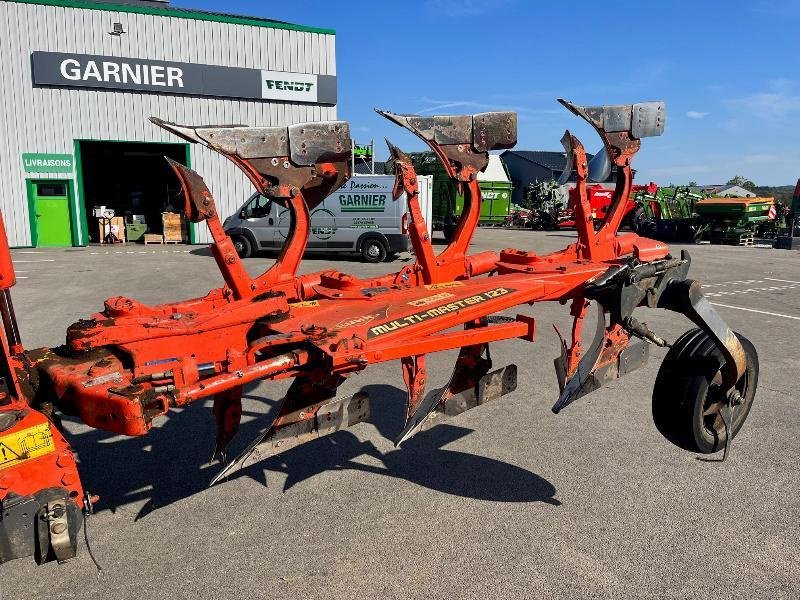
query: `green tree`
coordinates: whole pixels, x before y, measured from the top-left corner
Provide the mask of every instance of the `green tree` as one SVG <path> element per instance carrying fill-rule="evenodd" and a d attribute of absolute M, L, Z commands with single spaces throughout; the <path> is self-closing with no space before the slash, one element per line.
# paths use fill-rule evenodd
<path fill-rule="evenodd" d="M 757 187 L 754 182 L 751 181 L 740 175 L 738 175 L 727 181 L 727 185 L 734 185 L 739 186 L 749 191 L 753 191 Z"/>
<path fill-rule="evenodd" d="M 697 187 L 698 185 L 696 181 L 691 181 L 686 185 L 689 187 Z"/>

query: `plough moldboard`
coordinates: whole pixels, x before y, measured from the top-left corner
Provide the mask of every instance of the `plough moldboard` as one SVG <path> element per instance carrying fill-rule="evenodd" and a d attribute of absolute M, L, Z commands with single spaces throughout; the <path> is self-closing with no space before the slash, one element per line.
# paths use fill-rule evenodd
<path fill-rule="evenodd" d="M 521 248 L 471 254 L 467 250 L 479 219 L 481 197 L 476 174 L 487 167 L 489 151 L 514 147 L 517 135 L 515 112 L 497 112 L 463 116 L 382 115 L 419 136 L 433 150 L 464 194 L 464 207 L 451 242 L 441 253 L 434 250 L 419 206 L 417 177 L 404 152 L 389 143 L 396 176 L 394 196 L 407 195 L 414 262 L 398 271 L 368 280 L 334 270 L 297 275 L 309 232 L 309 212 L 351 176 L 349 126 L 344 122 L 305 123 L 288 127 L 182 126 L 152 118 L 155 124 L 192 143 L 200 143 L 228 158 L 247 175 L 257 191 L 291 212 L 289 235 L 275 263 L 257 278 L 248 275 L 222 227 L 213 197 L 200 175 L 184 165 L 170 162 L 183 187 L 188 219 L 207 223 L 214 241 L 210 248 L 226 284 L 199 298 L 151 307 L 124 296 L 106 300 L 103 310 L 70 326 L 63 347 L 25 350 L 21 343 L 9 293 L 16 279 L 4 231 L 0 230 L 0 316 L 3 322 L 2 399 L 0 403 L 0 562 L 32 555 L 38 563 L 74 557 L 81 523 L 98 498 L 86 492 L 58 415 L 74 415 L 89 426 L 128 436 L 145 435 L 159 416 L 199 400 L 212 399 L 217 426 L 216 453 L 223 456 L 240 423 L 242 388 L 255 380 L 294 379 L 271 422 L 243 454 L 225 463 L 213 483 L 257 460 L 369 419 L 371 402 L 364 394 L 338 399 L 336 391 L 347 377 L 377 363 L 399 360 L 408 393 L 407 423 L 396 439 L 399 444 L 421 430 L 516 390 L 516 366 L 493 366 L 488 345 L 512 338 L 534 342 L 537 324 L 531 315 L 506 316 L 514 307 L 552 300 L 568 305 L 574 326 L 555 363 L 561 392 L 552 409 L 557 413 L 585 394 L 645 364 L 649 344 L 669 345 L 633 315 L 638 307 L 662 308 L 686 315 L 698 326 L 673 343 L 659 372 L 653 396 L 653 413 L 658 429 L 677 446 L 706 454 L 727 448 L 749 412 L 757 384 L 758 360 L 751 342 L 731 331 L 703 296 L 698 283 L 687 279 L 690 255 L 673 256 L 665 244 L 618 230 L 632 182 L 631 163 L 644 138 L 664 132 L 664 103 L 584 107 L 562 100 L 561 104 L 593 126 L 604 143 L 603 161 L 589 165 L 582 143 L 567 130 L 562 140 L 567 156 L 567 174 L 574 171 L 580 200 L 575 207 L 578 240 L 561 251 L 543 255 Z M 617 185 L 609 212 L 601 223 L 593 222 L 585 188 L 595 169 L 607 171 L 611 163 L 617 167 Z M 426 354 L 459 349 L 452 375 L 443 389 L 427 390 Z M 593 303 L 598 317 L 593 340 L 584 344 L 581 330 Z M 91 485 L 102 493 L 103 481 L 92 481 Z"/>

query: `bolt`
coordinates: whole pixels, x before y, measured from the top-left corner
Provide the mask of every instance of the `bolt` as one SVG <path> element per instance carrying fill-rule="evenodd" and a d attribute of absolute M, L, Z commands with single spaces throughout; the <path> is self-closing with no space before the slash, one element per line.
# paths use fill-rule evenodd
<path fill-rule="evenodd" d="M 274 166 L 277 166 L 279 162 L 277 158 L 272 158 L 271 160 L 271 164 Z"/>
<path fill-rule="evenodd" d="M 734 387 L 728 394 L 728 399 L 731 406 L 736 406 L 740 405 L 744 403 L 744 399 L 742 395 Z"/>
<path fill-rule="evenodd" d="M 52 525 L 51 530 L 52 533 L 58 535 L 64 533 L 67 527 L 66 524 L 62 523 L 56 523 Z"/>

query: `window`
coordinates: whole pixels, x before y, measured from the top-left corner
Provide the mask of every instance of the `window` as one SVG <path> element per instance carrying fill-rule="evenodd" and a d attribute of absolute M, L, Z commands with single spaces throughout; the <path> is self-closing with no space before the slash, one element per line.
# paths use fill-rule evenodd
<path fill-rule="evenodd" d="M 41 197 L 63 197 L 67 196 L 66 187 L 66 183 L 37 183 L 37 195 Z"/>
<path fill-rule="evenodd" d="M 268 216 L 271 211 L 271 200 L 261 195 L 255 195 L 245 206 L 242 211 L 242 218 L 262 218 Z"/>

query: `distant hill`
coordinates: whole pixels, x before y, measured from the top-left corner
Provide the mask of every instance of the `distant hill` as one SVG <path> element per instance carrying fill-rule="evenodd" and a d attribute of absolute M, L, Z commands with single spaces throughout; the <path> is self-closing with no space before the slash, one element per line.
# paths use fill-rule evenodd
<path fill-rule="evenodd" d="M 780 202 L 786 205 L 790 205 L 794 191 L 795 186 L 791 185 L 787 185 L 783 186 L 757 186 L 750 189 L 759 197 L 774 197 L 776 202 Z"/>

